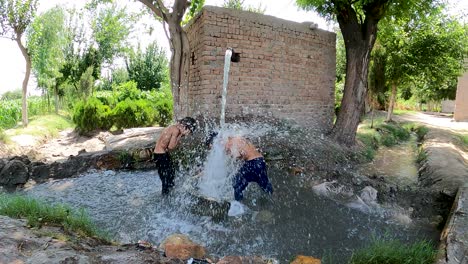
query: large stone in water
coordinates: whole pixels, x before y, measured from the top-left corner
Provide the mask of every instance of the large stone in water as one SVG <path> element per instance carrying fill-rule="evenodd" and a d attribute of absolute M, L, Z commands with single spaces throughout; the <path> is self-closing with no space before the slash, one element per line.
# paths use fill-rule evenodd
<path fill-rule="evenodd" d="M 210 216 L 216 221 L 220 221 L 227 218 L 230 207 L 230 203 L 227 201 L 218 201 L 212 198 L 203 196 L 201 195 L 191 194 L 192 198 L 194 202 L 191 209 L 192 213 L 199 215 L 206 216 Z"/>
<path fill-rule="evenodd" d="M 8 187 L 13 187 L 17 185 L 26 183 L 29 177 L 28 167 L 22 162 L 18 160 L 11 160 L 6 164 L 0 172 L 0 185 L 4 185 Z"/>
<path fill-rule="evenodd" d="M 189 239 L 186 235 L 180 234 L 173 234 L 165 239 L 161 244 L 160 248 L 164 250 L 166 257 L 171 258 L 184 259 L 194 258 L 201 259 L 206 256 L 206 251 L 204 247 L 195 243 Z"/>
<path fill-rule="evenodd" d="M 321 260 L 313 257 L 307 256 L 299 255 L 290 263 L 293 264 L 321 264 Z"/>
<path fill-rule="evenodd" d="M 228 256 L 224 257 L 215 264 L 260 264 L 275 263 L 270 260 L 267 260 L 261 257 L 257 256 Z"/>

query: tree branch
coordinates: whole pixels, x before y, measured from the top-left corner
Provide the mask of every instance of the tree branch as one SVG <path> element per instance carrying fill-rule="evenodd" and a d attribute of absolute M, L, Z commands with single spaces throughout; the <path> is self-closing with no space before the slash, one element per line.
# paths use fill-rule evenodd
<path fill-rule="evenodd" d="M 187 0 L 175 0 L 174 3 L 173 7 L 173 11 L 172 13 L 179 19 L 177 20 L 181 20 L 185 13 L 186 9 L 190 6 L 190 2 Z"/>
<path fill-rule="evenodd" d="M 167 8 L 164 7 L 164 5 L 160 5 L 160 0 L 155 0 L 159 3 L 157 3 L 158 7 L 155 6 L 152 0 L 137 0 L 146 6 L 157 16 L 164 20 L 166 15 L 168 11 Z"/>

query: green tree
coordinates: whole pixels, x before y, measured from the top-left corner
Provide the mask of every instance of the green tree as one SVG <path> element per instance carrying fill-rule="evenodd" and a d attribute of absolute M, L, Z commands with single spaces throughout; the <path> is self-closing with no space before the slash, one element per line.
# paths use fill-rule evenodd
<path fill-rule="evenodd" d="M 58 101 L 59 89 L 57 79 L 63 75 L 60 71 L 64 63 L 64 54 L 65 46 L 68 45 L 65 33 L 65 17 L 64 10 L 59 7 L 55 7 L 36 17 L 27 33 L 28 45 L 32 60 L 32 66 L 38 82 L 38 86 L 45 88 L 49 91 L 52 90 L 55 98 L 55 112 L 58 113 Z"/>
<path fill-rule="evenodd" d="M 127 40 L 130 33 L 130 29 L 132 20 L 132 16 L 130 15 L 122 8 L 117 7 L 115 3 L 108 5 L 97 11 L 97 12 L 93 21 L 92 20 L 93 37 L 97 44 L 99 52 L 104 63 L 111 64 L 113 60 L 113 58 L 124 54 L 127 50 L 128 45 Z"/>
<path fill-rule="evenodd" d="M 416 10 L 405 16 L 397 17 L 388 17 L 383 20 L 381 26 L 381 33 L 378 40 L 384 48 L 386 60 L 385 65 L 385 80 L 391 88 L 391 92 L 386 120 L 391 121 L 394 106 L 399 88 L 405 88 L 405 97 L 410 97 L 412 89 L 424 100 L 433 100 L 438 101 L 442 99 L 455 97 L 457 77 L 462 73 L 464 57 L 467 49 L 468 33 L 460 23 L 444 15 L 442 8 L 432 9 L 429 13 Z"/>
<path fill-rule="evenodd" d="M 225 0 L 223 4 L 223 7 L 228 8 L 235 9 L 252 12 L 257 13 L 264 14 L 266 10 L 265 6 L 264 8 L 260 3 L 258 7 L 255 7 L 250 5 L 246 6 L 244 2 L 246 1 L 244 0 Z"/>
<path fill-rule="evenodd" d="M 21 39 L 27 28 L 31 23 L 35 15 L 37 8 L 37 0 L 0 0 L 0 35 L 15 41 L 20 49 L 23 56 L 26 62 L 26 71 L 22 86 L 22 118 L 23 126 L 28 126 L 27 98 L 27 87 L 31 71 L 31 58 L 28 50 L 22 42 Z"/>
<path fill-rule="evenodd" d="M 345 42 L 346 56 L 346 77 L 343 97 L 340 110 L 335 124 L 332 130 L 333 137 L 340 143 L 347 145 L 351 145 L 355 144 L 356 133 L 362 111 L 364 106 L 367 93 L 369 63 L 372 50 L 377 37 L 378 25 L 379 21 L 387 15 L 399 16 L 408 10 L 410 6 L 417 5 L 423 8 L 432 8 L 433 3 L 425 0 L 397 0 L 393 1 L 387 0 L 297 0 L 297 4 L 304 9 L 309 10 L 314 10 L 323 16 L 329 19 L 336 19 L 338 23 Z"/>
<path fill-rule="evenodd" d="M 186 13 L 187 9 L 192 10 L 189 6 L 194 5 L 200 8 L 204 0 L 195 0 L 191 1 L 185 0 L 175 0 L 171 8 L 166 7 L 162 0 L 137 0 L 150 9 L 155 16 L 163 21 L 164 30 L 167 23 L 167 28 L 166 35 L 169 41 L 171 50 L 170 69 L 170 81 L 174 104 L 174 116 L 176 119 L 186 114 L 187 109 L 182 109 L 183 103 L 180 102 L 183 100 L 187 100 L 187 98 L 181 99 L 181 93 L 185 97 L 187 94 L 188 84 L 190 53 L 190 47 L 188 38 L 185 29 L 182 27 L 184 14 Z"/>
<path fill-rule="evenodd" d="M 168 71 L 167 67 L 168 63 L 165 52 L 160 48 L 158 46 L 156 42 L 154 42 L 148 46 L 144 53 L 139 47 L 136 53 L 130 55 L 126 62 L 129 79 L 135 81 L 137 84 L 138 89 L 143 90 L 159 89 L 163 82 L 167 81 L 167 75 Z"/>

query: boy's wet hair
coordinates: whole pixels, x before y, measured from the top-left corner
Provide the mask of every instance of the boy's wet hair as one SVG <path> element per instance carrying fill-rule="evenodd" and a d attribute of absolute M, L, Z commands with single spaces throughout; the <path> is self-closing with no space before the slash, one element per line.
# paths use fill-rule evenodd
<path fill-rule="evenodd" d="M 210 131 L 207 136 L 205 141 L 205 145 L 208 146 L 212 144 L 215 138 L 218 134 L 218 132 L 212 131 Z"/>
<path fill-rule="evenodd" d="M 182 119 L 177 122 L 182 125 L 192 133 L 197 129 L 197 123 L 195 119 L 191 117 L 186 117 Z"/>

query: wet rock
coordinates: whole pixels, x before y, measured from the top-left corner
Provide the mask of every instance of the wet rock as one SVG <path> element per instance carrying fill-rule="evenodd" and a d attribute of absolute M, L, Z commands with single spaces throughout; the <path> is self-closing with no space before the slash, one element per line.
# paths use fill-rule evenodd
<path fill-rule="evenodd" d="M 195 243 L 189 239 L 186 235 L 180 234 L 173 234 L 165 239 L 161 244 L 160 247 L 165 253 L 166 257 L 171 258 L 183 259 L 185 260 L 191 258 L 196 258 L 201 259 L 206 256 L 206 251 L 204 247 Z"/>
<path fill-rule="evenodd" d="M 0 172 L 7 163 L 6 160 L 2 159 L 0 159 Z"/>
<path fill-rule="evenodd" d="M 304 173 L 304 168 L 300 167 L 291 167 L 290 170 L 290 174 L 296 176 L 296 175 L 300 175 Z"/>
<path fill-rule="evenodd" d="M 19 160 L 11 160 L 6 164 L 0 172 L 0 185 L 4 185 L 8 187 L 13 187 L 17 185 L 26 183 L 29 177 L 28 167 L 22 162 Z"/>
<path fill-rule="evenodd" d="M 218 201 L 214 199 L 209 197 L 205 197 L 201 195 L 191 194 L 192 199 L 194 203 L 191 208 L 192 213 L 204 216 L 210 216 L 216 221 L 220 221 L 224 219 L 228 216 L 229 208 L 230 210 L 231 204 L 227 201 Z"/>
<path fill-rule="evenodd" d="M 267 210 L 263 210 L 259 212 L 255 215 L 255 220 L 257 220 L 259 222 L 266 223 L 270 223 L 274 221 L 274 217 L 273 213 Z"/>
<path fill-rule="evenodd" d="M 228 256 L 224 257 L 215 264 L 260 264 L 275 263 L 271 260 L 268 260 L 261 257 L 255 256 Z"/>
<path fill-rule="evenodd" d="M 99 157 L 96 163 L 96 167 L 100 169 L 112 170 L 119 169 L 121 168 L 123 164 L 122 163 L 120 158 L 116 155 L 112 153 L 107 153 L 109 154 L 105 154 Z"/>
<path fill-rule="evenodd" d="M 321 264 L 321 260 L 313 257 L 307 256 L 299 255 L 290 263 L 293 264 Z"/>
<path fill-rule="evenodd" d="M 33 166 L 31 170 L 32 170 L 31 175 L 31 179 L 32 179 L 38 182 L 42 182 L 48 180 L 46 179 L 50 178 L 50 166 L 48 165 L 41 165 L 37 166 Z"/>
<path fill-rule="evenodd" d="M 378 191 L 372 187 L 371 186 L 367 186 L 361 191 L 360 196 L 360 198 L 367 204 L 373 204 L 377 203 L 377 197 Z"/>

